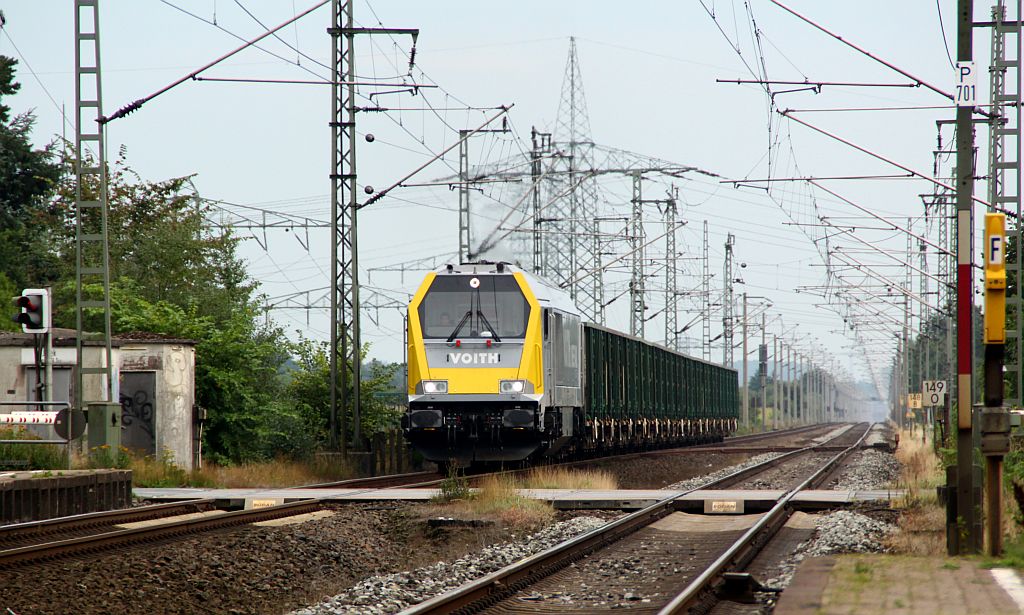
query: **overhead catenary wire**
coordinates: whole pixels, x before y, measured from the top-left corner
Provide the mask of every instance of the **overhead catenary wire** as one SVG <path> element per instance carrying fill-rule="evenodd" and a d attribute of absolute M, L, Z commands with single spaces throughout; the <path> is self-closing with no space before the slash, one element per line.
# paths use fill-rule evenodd
<path fill-rule="evenodd" d="M 295 22 L 329 3 L 332 0 L 321 0 L 321 1 L 297 15 L 252 39 L 248 40 L 241 45 L 199 68 L 156 91 L 132 102 L 120 108 L 110 116 L 101 117 L 97 120 L 102 126 L 114 120 L 124 117 L 140 108 L 146 103 L 188 81 L 193 79 L 203 72 L 230 58 L 283 28 Z"/>

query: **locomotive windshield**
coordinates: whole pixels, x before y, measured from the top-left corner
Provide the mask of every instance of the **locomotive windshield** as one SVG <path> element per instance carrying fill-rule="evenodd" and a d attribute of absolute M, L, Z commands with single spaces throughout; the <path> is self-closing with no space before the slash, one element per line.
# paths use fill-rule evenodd
<path fill-rule="evenodd" d="M 514 277 L 509 275 L 453 276 L 439 275 L 434 280 L 419 307 L 419 315 L 424 339 L 489 338 L 499 341 L 503 338 L 524 338 L 529 312 L 529 306 Z"/>

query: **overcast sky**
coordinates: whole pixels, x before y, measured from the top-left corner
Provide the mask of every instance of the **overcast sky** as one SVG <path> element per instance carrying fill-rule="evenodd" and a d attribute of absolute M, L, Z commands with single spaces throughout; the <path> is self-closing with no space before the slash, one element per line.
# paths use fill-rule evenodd
<path fill-rule="evenodd" d="M 374 133 L 374 143 L 358 142 L 359 185 L 388 186 L 455 140 L 455 129 L 476 127 L 490 111 L 458 109 L 512 104 L 511 133 L 473 140 L 473 163 L 495 162 L 529 148 L 530 127 L 550 131 L 556 115 L 570 37 L 575 35 L 594 142 L 707 170 L 727 178 L 764 178 L 772 160 L 774 177 L 891 174 L 900 171 L 771 112 L 763 86 L 716 83 L 716 79 L 753 78 L 755 72 L 780 80 L 908 84 L 909 80 L 837 42 L 765 0 L 684 2 L 401 2 L 356 2 L 356 19 L 361 25 L 420 28 L 413 80 L 441 86 L 416 95 L 381 94 L 372 101 L 390 107 L 439 109 L 359 115 L 359 133 Z M 139 111 L 108 126 L 108 153 L 126 147 L 129 163 L 147 180 L 191 174 L 202 197 L 329 220 L 330 88 L 323 85 L 287 85 L 190 81 L 149 102 Z M 772 195 L 695 175 L 677 182 L 687 225 L 679 235 L 688 274 L 680 286 L 697 287 L 702 223 L 709 220 L 713 294 L 721 290 L 725 234 L 734 232 L 736 261 L 747 265 L 735 292 L 771 299 L 769 335 L 797 327 L 786 337 L 820 345 L 858 378 L 866 378 L 865 348 L 878 376 L 893 354 L 893 332 L 869 333 L 869 345 L 841 334 L 843 321 L 805 288 L 825 283 L 821 254 L 811 239 L 823 234 L 814 212 L 860 227 L 856 236 L 883 249 L 906 250 L 906 234 L 875 230 L 862 213 L 821 191 L 810 192 L 804 183 L 777 184 Z M 100 4 L 105 113 L 158 90 L 240 44 L 234 35 L 248 38 L 287 19 L 313 5 L 310 1 L 106 0 Z M 0 37 L 0 53 L 18 58 L 21 92 L 8 103 L 17 111 L 33 108 L 38 120 L 34 136 L 40 146 L 57 134 L 74 135 L 60 113 L 74 109 L 73 18 L 70 2 L 0 2 L 8 21 Z M 793 0 L 791 7 L 924 80 L 951 91 L 954 79 L 934 1 L 829 3 Z M 443 188 L 403 188 L 361 212 L 360 259 L 364 270 L 457 251 L 457 193 Z M 918 170 L 932 171 L 937 119 L 953 117 L 952 108 L 895 111 L 809 112 L 796 116 Z M 329 7 L 323 7 L 262 45 L 271 54 L 251 48 L 204 75 L 221 78 L 309 80 L 325 78 L 330 60 Z M 310 290 L 312 299 L 324 296 L 330 272 L 328 231 L 311 230 L 308 251 L 292 232 L 266 231 L 267 249 L 250 239 L 242 249 L 251 273 L 270 297 Z M 777 109 L 945 106 L 949 101 L 925 88 L 824 86 L 821 90 L 775 94 Z M 933 187 L 921 180 L 827 181 L 829 189 L 901 224 L 909 216 L 923 230 L 921 195 Z M 408 40 L 384 36 L 358 39 L 357 70 L 361 78 L 387 79 L 407 71 Z M 363 322 L 372 357 L 402 359 L 401 312 L 388 308 Z M 517 193 L 517 186 L 496 185 L 474 195 L 474 229 L 493 228 Z M 326 311 L 275 310 L 273 316 L 288 330 L 323 340 L 328 336 Z M 362 275 L 368 284 L 402 300 L 415 290 L 424 272 L 390 273 L 377 271 Z M 611 210 L 628 212 L 629 180 L 608 177 L 600 183 Z M 831 244 L 868 263 L 886 262 L 859 241 L 840 237 Z M 422 183 L 452 174 L 458 160 L 454 153 L 417 176 Z M 628 296 L 609 306 L 609 326 L 628 329 Z M 949 49 L 955 49 L 955 2 L 940 1 Z M 988 33 L 979 29 L 975 58 L 987 66 Z M 664 340 L 663 321 L 657 316 L 648 323 L 648 338 Z M 902 283 L 903 269 L 879 265 L 875 270 Z M 609 276 L 609 299 L 623 289 L 624 277 Z M 695 317 L 695 301 L 689 301 L 681 325 Z M 712 338 L 721 332 L 721 313 L 712 318 Z M 648 236 L 660 234 L 653 209 Z M 663 192 L 669 182 L 651 183 L 650 190 Z M 717 342 L 711 358 L 721 362 L 722 351 Z M 897 331 L 889 315 L 878 323 Z M 363 95 L 390 89 L 363 87 Z"/>

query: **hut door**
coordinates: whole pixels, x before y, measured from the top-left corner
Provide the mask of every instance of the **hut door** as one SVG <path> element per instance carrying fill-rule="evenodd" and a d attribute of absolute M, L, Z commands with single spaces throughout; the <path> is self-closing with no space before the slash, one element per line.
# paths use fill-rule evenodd
<path fill-rule="evenodd" d="M 156 452 L 155 425 L 155 372 L 122 372 L 120 376 L 120 403 L 122 407 L 122 445 L 130 450 L 152 456 Z"/>

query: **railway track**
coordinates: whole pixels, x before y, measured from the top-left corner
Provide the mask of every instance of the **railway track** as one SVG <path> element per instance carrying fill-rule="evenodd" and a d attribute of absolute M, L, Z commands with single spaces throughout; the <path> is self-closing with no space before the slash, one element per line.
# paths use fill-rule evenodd
<path fill-rule="evenodd" d="M 695 606 L 712 607 L 716 591 L 726 583 L 726 575 L 743 569 L 790 517 L 789 503 L 799 491 L 822 484 L 843 459 L 860 445 L 871 426 L 856 425 L 828 442 L 833 445 L 847 443 L 846 447 L 787 488 L 770 511 L 758 517 L 703 517 L 703 521 L 676 512 L 676 503 L 685 493 L 658 503 L 442 595 L 403 611 L 401 615 L 422 615 L 440 613 L 586 613 L 614 607 L 594 597 L 599 592 L 612 591 L 620 578 L 633 590 L 622 595 L 626 603 L 613 606 L 641 613 L 683 613 Z M 757 473 L 816 452 L 812 445 L 704 485 L 700 489 L 722 488 L 738 484 Z M 660 574 L 630 576 L 631 570 L 649 570 L 660 565 Z M 586 588 L 586 600 L 579 600 L 580 588 Z M 683 525 L 691 525 L 691 531 L 680 531 Z M 678 561 L 678 554 L 686 554 L 686 561 Z M 681 592 L 671 588 L 685 587 Z"/>
<path fill-rule="evenodd" d="M 212 512 L 215 508 L 213 500 L 191 500 L 10 525 L 0 527 L 0 570 L 108 550 L 155 543 L 263 521 L 313 512 L 323 506 L 319 498 L 250 510 Z M 308 485 L 301 488 L 354 488 L 370 491 L 395 487 L 424 488 L 439 485 L 446 478 L 436 472 L 417 472 L 389 476 L 355 479 Z M 763 468 L 778 464 L 793 455 L 805 454 L 811 447 L 783 455 L 761 465 L 741 471 L 708 484 L 704 488 L 725 488 L 733 485 Z M 760 440 L 766 437 L 808 432 L 810 427 L 758 435 Z M 515 474 L 527 471 L 519 469 L 499 472 L 494 474 Z M 153 522 L 143 527 L 123 527 L 140 522 Z M 562 465 L 571 466 L 586 462 L 570 462 Z M 485 475 L 468 476 L 471 481 Z M 634 457 L 641 454 L 633 453 L 624 457 Z"/>
<path fill-rule="evenodd" d="M 155 524 L 141 527 L 123 528 L 118 526 L 139 520 L 130 516 L 128 511 L 116 511 L 123 514 L 122 521 L 113 525 L 108 524 L 104 530 L 86 535 L 53 540 L 0 550 L 0 570 L 72 556 L 77 556 L 131 546 L 156 543 L 169 539 L 177 539 L 199 533 L 219 530 L 257 522 L 310 513 L 320 509 L 322 505 L 321 500 L 306 500 L 263 508 L 234 511 L 222 511 L 217 514 L 184 518 L 176 516 L 164 521 L 157 519 Z M 74 517 L 55 520 L 65 523 L 78 522 Z M 196 500 L 181 504 L 194 505 Z"/>
<path fill-rule="evenodd" d="M 447 477 L 438 472 L 424 471 L 375 477 L 360 478 L 312 484 L 296 487 L 296 489 L 337 488 L 366 488 L 370 489 L 399 487 L 412 488 L 423 486 L 429 486 L 439 483 Z"/>
<path fill-rule="evenodd" d="M 746 445 L 767 440 L 819 433 L 825 433 L 836 426 L 809 425 L 789 429 L 772 431 L 728 438 L 722 443 L 665 449 L 659 449 L 587 459 L 548 464 L 548 467 L 573 467 L 584 466 L 595 461 L 605 461 L 611 459 L 631 459 L 648 455 L 669 454 L 680 452 L 713 452 L 725 451 L 734 452 L 735 447 L 742 446 L 739 452 L 751 452 L 758 449 L 747 449 Z M 377 477 L 360 478 L 306 485 L 295 489 L 334 488 L 354 488 L 377 489 L 401 487 L 406 488 L 423 488 L 437 486 L 448 477 L 440 472 L 425 471 Z M 471 481 L 490 475 L 519 475 L 527 472 L 532 468 L 519 468 L 467 475 L 466 478 Z"/>
<path fill-rule="evenodd" d="M 820 468 L 796 486 L 788 490 L 767 513 L 738 539 L 699 576 L 691 582 L 662 609 L 659 614 L 687 613 L 696 606 L 706 612 L 719 601 L 718 590 L 729 580 L 727 575 L 742 571 L 767 544 L 784 525 L 792 513 L 789 503 L 799 491 L 824 484 L 846 457 L 858 448 L 870 431 L 870 425 L 864 428 L 855 442 L 836 454 Z M 849 440 L 850 433 L 862 426 L 858 426 L 836 439 Z"/>
<path fill-rule="evenodd" d="M 101 512 L 0 526 L 0 549 L 4 550 L 100 533 L 124 524 L 142 522 L 213 510 L 214 504 L 213 500 L 190 500 L 188 501 Z"/>

